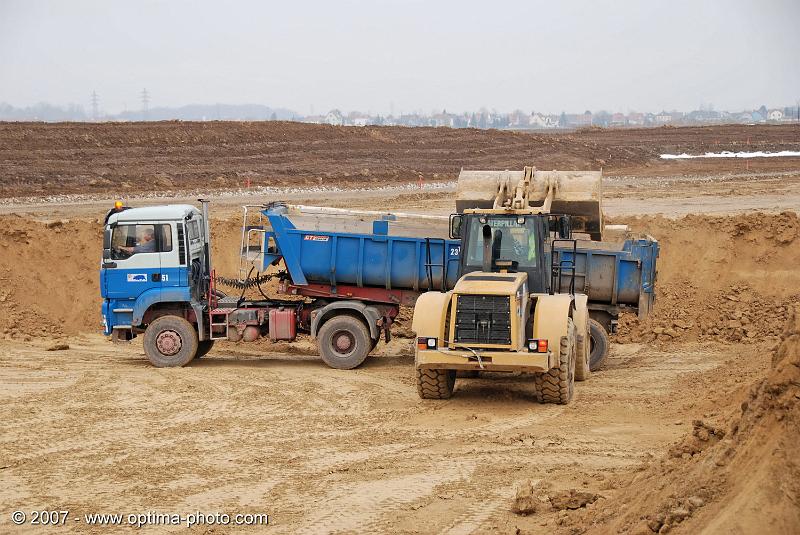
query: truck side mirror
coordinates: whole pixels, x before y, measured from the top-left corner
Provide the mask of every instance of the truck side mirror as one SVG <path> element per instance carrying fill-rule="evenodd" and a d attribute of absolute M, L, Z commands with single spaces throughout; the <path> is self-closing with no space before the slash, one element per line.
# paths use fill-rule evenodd
<path fill-rule="evenodd" d="M 112 230 L 106 229 L 103 235 L 103 259 L 106 260 L 111 259 L 111 248 L 112 234 Z"/>
<path fill-rule="evenodd" d="M 559 238 L 564 239 L 571 239 L 571 226 L 570 217 L 566 215 L 558 217 L 558 232 Z"/>
<path fill-rule="evenodd" d="M 451 214 L 449 222 L 449 237 L 452 239 L 461 239 L 462 235 L 462 231 L 463 217 L 461 214 Z"/>

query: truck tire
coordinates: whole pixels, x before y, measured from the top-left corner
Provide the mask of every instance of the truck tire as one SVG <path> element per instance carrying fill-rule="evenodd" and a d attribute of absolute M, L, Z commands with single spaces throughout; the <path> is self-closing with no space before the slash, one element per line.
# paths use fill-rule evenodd
<path fill-rule="evenodd" d="M 456 379 L 456 370 L 422 369 L 416 368 L 417 390 L 421 399 L 447 399 L 451 397 L 453 392 Z"/>
<path fill-rule="evenodd" d="M 602 367 L 606 360 L 610 346 L 610 342 L 608 333 L 601 323 L 593 319 L 589 319 L 590 341 L 590 371 L 596 371 Z"/>
<path fill-rule="evenodd" d="M 352 369 L 363 363 L 372 348 L 372 340 L 366 325 L 358 318 L 348 315 L 339 315 L 325 322 L 319 330 L 317 339 L 320 353 L 323 360 L 328 366 L 337 369 Z"/>
<path fill-rule="evenodd" d="M 215 340 L 206 340 L 198 342 L 198 349 L 195 358 L 198 359 L 206 355 L 212 348 L 214 344 Z"/>
<path fill-rule="evenodd" d="M 590 355 L 591 340 L 587 323 L 587 331 L 577 336 L 576 355 L 576 360 L 575 381 L 583 381 L 588 380 L 591 374 Z"/>
<path fill-rule="evenodd" d="M 560 338 L 559 365 L 544 373 L 538 373 L 534 375 L 534 380 L 537 398 L 540 403 L 548 403 L 567 404 L 572 398 L 574 390 L 576 355 L 576 339 L 575 328 L 572 318 L 568 318 L 568 324 L 567 335 Z"/>
<path fill-rule="evenodd" d="M 155 367 L 181 367 L 191 362 L 198 352 L 198 336 L 194 326 L 182 317 L 171 315 L 165 315 L 157 318 L 148 325 L 144 335 L 143 347 L 148 358 Z"/>

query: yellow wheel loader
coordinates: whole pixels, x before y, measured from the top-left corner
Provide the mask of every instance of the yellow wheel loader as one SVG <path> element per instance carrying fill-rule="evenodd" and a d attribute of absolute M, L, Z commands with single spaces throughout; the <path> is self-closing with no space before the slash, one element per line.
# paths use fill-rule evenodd
<path fill-rule="evenodd" d="M 531 375 L 539 402 L 567 404 L 572 398 L 575 380 L 586 380 L 589 375 L 589 317 L 586 294 L 575 293 L 575 250 L 577 243 L 572 236 L 573 231 L 588 235 L 593 240 L 602 239 L 601 172 L 538 171 L 527 166 L 523 171 L 462 171 L 459 176 L 456 206 L 459 213 L 450 216 L 450 238 L 460 240 L 461 278 L 450 292 L 426 292 L 417 299 L 411 327 L 417 337 L 415 363 L 418 393 L 425 399 L 445 399 L 452 395 L 458 371 L 519 372 Z M 556 246 L 561 250 L 572 248 L 573 255 L 552 254 Z"/>

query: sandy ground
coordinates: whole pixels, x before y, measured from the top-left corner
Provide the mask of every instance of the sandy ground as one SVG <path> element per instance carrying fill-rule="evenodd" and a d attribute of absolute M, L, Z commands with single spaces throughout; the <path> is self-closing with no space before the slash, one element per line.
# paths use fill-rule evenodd
<path fill-rule="evenodd" d="M 668 451 L 698 432 L 694 420 L 730 431 L 757 383 L 775 364 L 772 357 L 792 303 L 799 303 L 800 219 L 784 211 L 800 211 L 800 169 L 793 162 L 771 163 L 769 169 L 692 168 L 689 172 L 678 166 L 611 176 L 605 182 L 607 216 L 661 240 L 657 310 L 648 322 L 624 321 L 605 368 L 577 386 L 575 402 L 565 407 L 535 404 L 529 379 L 503 376 L 458 380 L 456 396 L 445 402 L 420 401 L 414 387 L 411 341 L 399 337 L 354 371 L 327 369 L 307 338 L 292 344 L 220 344 L 206 357 L 183 369 L 154 369 L 144 357 L 140 342 L 115 346 L 100 335 L 97 275 L 101 218 L 113 196 L 108 190 L 62 200 L 5 198 L 0 204 L 0 421 L 0 533 L 36 533 L 56 529 L 10 523 L 11 511 L 70 510 L 64 532 L 130 532 L 130 528 L 89 527 L 82 516 L 91 513 L 269 513 L 270 527 L 213 526 L 213 533 L 254 532 L 301 533 L 644 533 L 664 503 L 702 495 L 707 504 L 682 523 L 675 520 L 669 528 L 676 533 L 730 533 L 737 525 L 720 512 L 739 502 L 728 498 L 735 481 L 708 470 L 709 478 L 689 489 L 680 466 L 662 466 Z M 235 275 L 236 259 L 227 245 L 238 242 L 238 205 L 280 199 L 306 204 L 447 214 L 453 209 L 451 188 L 424 191 L 400 189 L 321 193 L 304 189 L 274 193 L 215 195 L 214 251 L 218 269 Z M 798 490 L 775 475 L 775 470 L 795 478 L 799 469 L 783 460 L 752 480 L 762 494 L 745 486 L 737 499 L 758 495 L 769 502 L 772 522 L 745 506 L 747 526 L 768 525 L 772 533 L 797 533 Z M 597 496 L 595 502 L 571 511 L 547 507 L 527 516 L 514 513 L 515 493 L 527 485 L 540 486 L 550 493 L 574 490 Z M 796 430 L 796 406 L 781 402 L 795 418 L 775 418 L 758 432 L 776 444 Z M 637 143 L 637 151 L 649 155 L 668 145 L 684 153 L 697 132 L 670 141 L 668 129 L 653 134 L 657 148 Z M 605 147 L 633 143 L 631 134 L 602 142 L 591 131 L 581 143 Z M 209 526 L 150 527 L 145 532 L 212 532 Z M 717 466 L 701 452 L 682 462 Z M 761 448 L 757 458 L 784 459 L 780 454 Z M 129 195 L 130 204 L 164 203 Z M 68 350 L 46 351 L 55 341 L 70 345 Z M 715 150 L 713 138 L 695 146 Z M 722 138 L 729 148 L 740 141 Z M 187 193 L 173 200 L 197 198 Z"/>
<path fill-rule="evenodd" d="M 463 533 L 523 529 L 543 532 L 555 526 L 556 513 L 520 518 L 509 511 L 515 481 L 527 478 L 548 479 L 557 487 L 586 489 L 605 494 L 614 488 L 614 475 L 631 469 L 691 428 L 691 414 L 717 416 L 712 399 L 692 400 L 692 382 L 715 377 L 715 397 L 734 390 L 767 365 L 767 358 L 752 359 L 747 353 L 693 345 L 659 351 L 640 344 L 615 345 L 606 369 L 578 387 L 576 400 L 567 407 L 536 405 L 530 381 L 522 378 L 459 379 L 455 398 L 433 404 L 417 398 L 410 372 L 414 360 L 408 342 L 391 347 L 398 354 L 374 357 L 356 371 L 334 371 L 312 356 L 255 351 L 232 345 L 213 350 L 212 355 L 184 369 L 153 369 L 136 342 L 129 347 L 114 346 L 99 335 L 72 336 L 69 351 L 45 352 L 43 344 L 0 344 L 0 417 L 3 421 L 3 485 L 0 500 L 6 510 L 67 509 L 76 515 L 94 512 L 268 512 L 277 533 L 364 532 Z M 745 365 L 739 374 L 719 373 L 733 361 Z M 75 523 L 69 530 L 86 531 L 86 525 Z"/>

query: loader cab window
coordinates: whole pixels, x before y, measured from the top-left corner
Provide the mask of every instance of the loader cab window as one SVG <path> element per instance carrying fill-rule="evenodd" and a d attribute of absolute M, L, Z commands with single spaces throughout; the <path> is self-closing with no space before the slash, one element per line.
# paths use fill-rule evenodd
<path fill-rule="evenodd" d="M 537 217 L 502 216 L 488 217 L 470 217 L 468 232 L 468 250 L 466 258 L 467 266 L 478 267 L 482 266 L 483 250 L 483 226 L 488 225 L 491 229 L 491 245 L 493 264 L 498 260 L 516 261 L 520 270 L 537 267 L 540 253 L 539 248 Z"/>
<path fill-rule="evenodd" d="M 168 252 L 172 251 L 172 232 L 169 224 L 122 224 L 116 226 L 113 230 L 111 242 L 111 259 L 116 260 L 124 260 L 136 254 Z"/>

